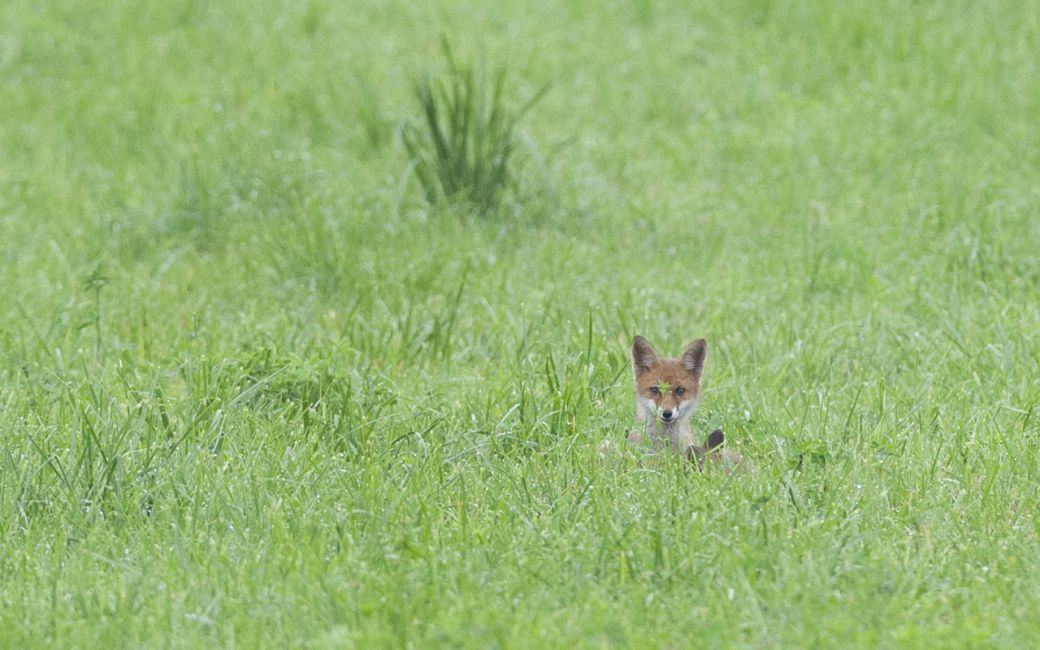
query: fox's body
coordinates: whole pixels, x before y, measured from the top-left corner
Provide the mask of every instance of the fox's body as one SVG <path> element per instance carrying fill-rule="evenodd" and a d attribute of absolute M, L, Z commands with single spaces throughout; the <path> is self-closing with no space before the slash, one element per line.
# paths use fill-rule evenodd
<path fill-rule="evenodd" d="M 688 345 L 679 358 L 661 358 L 645 338 L 637 335 L 633 341 L 632 352 L 635 387 L 636 419 L 643 424 L 644 434 L 633 432 L 628 438 L 633 442 L 640 442 L 643 436 L 657 449 L 670 449 L 702 468 L 707 460 L 729 467 L 739 464 L 742 459 L 738 453 L 721 448 L 725 440 L 721 428 L 712 432 L 703 446 L 695 446 L 689 423 L 690 417 L 698 405 L 701 397 L 701 380 L 707 347 L 705 339 L 699 339 Z"/>

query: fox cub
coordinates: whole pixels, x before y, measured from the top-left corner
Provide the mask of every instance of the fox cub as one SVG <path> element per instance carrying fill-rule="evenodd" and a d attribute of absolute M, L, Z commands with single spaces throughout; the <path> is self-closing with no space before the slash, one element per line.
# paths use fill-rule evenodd
<path fill-rule="evenodd" d="M 706 460 L 731 468 L 743 460 L 736 451 L 720 449 L 726 440 L 721 428 L 711 432 L 703 447 L 694 445 L 689 420 L 701 397 L 700 383 L 707 351 L 706 340 L 699 339 L 688 345 L 679 358 L 661 358 L 647 340 L 641 336 L 634 336 L 632 351 L 635 386 L 636 420 L 644 424 L 644 432 L 634 431 L 629 434 L 629 441 L 641 443 L 644 433 L 655 449 L 669 448 L 703 469 Z"/>

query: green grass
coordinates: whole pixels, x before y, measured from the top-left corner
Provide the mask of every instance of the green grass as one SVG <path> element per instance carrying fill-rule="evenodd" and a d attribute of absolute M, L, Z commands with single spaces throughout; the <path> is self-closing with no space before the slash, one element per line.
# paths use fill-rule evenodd
<path fill-rule="evenodd" d="M 965 2 L 495 3 L 53 2 L 11 1 L 0 7 L 0 420 L 0 647 L 647 647 L 1031 647 L 1040 644 L 1040 456 L 1040 302 L 1039 14 L 1030 2 Z M 460 59 L 508 66 L 517 99 L 552 86 L 521 123 L 530 191 L 484 218 L 424 200 L 398 127 L 417 116 L 411 81 L 440 56 L 439 34 L 448 34 Z M 750 476 L 691 475 L 678 462 L 645 467 L 627 450 L 601 465 L 595 451 L 604 438 L 620 441 L 632 417 L 628 344 L 637 332 L 670 354 L 698 336 L 710 342 L 698 432 L 719 426 L 757 468 Z"/>
<path fill-rule="evenodd" d="M 415 82 L 415 95 L 423 118 L 403 128 L 402 138 L 415 173 L 430 204 L 454 202 L 456 211 L 467 204 L 485 214 L 500 209 L 503 192 L 516 186 L 517 166 L 514 154 L 518 141 L 518 126 L 522 117 L 544 93 L 547 87 L 518 108 L 511 108 L 505 95 L 507 70 L 500 66 L 494 72 L 457 62 L 446 39 L 443 46 L 448 68 L 443 79 L 432 79 L 428 70 Z"/>

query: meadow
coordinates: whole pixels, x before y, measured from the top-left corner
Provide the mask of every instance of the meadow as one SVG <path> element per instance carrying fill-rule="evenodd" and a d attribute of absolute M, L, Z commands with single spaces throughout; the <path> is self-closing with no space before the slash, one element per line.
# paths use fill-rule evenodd
<path fill-rule="evenodd" d="M 356 2 L 7 0 L 0 10 L 0 648 L 243 647 L 1037 647 L 1040 643 L 1040 129 L 1040 12 L 1031 1 L 641 2 Z M 401 134 L 420 118 L 414 80 L 444 73 L 443 37 L 459 60 L 508 68 L 505 100 L 515 107 L 547 90 L 521 119 L 513 185 L 490 210 L 426 199 Z M 736 475 L 692 472 L 679 461 L 647 464 L 625 446 L 603 463 L 596 452 L 603 439 L 621 441 L 633 418 L 630 340 L 638 333 L 669 354 L 701 336 L 709 345 L 697 432 L 721 426 L 755 471 Z"/>

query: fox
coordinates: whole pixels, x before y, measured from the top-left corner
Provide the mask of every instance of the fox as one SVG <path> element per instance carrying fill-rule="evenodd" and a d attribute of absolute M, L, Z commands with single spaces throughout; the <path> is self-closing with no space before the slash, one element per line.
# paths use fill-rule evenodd
<path fill-rule="evenodd" d="M 728 468 L 738 465 L 742 460 L 740 453 L 722 448 L 726 439 L 721 429 L 713 430 L 702 446 L 695 445 L 689 423 L 690 418 L 701 400 L 701 382 L 707 351 L 707 341 L 702 338 L 690 343 L 678 358 L 662 358 L 646 338 L 638 335 L 633 338 L 632 355 L 635 389 L 636 420 L 643 425 L 644 432 L 632 431 L 628 437 L 631 442 L 640 443 L 644 434 L 655 449 L 670 449 L 701 469 L 710 461 Z"/>

